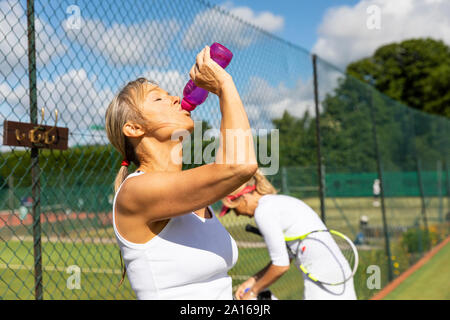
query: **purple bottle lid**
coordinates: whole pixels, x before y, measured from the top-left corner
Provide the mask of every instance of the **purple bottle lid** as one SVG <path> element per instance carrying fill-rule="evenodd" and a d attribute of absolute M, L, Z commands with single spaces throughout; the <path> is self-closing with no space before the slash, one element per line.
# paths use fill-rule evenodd
<path fill-rule="evenodd" d="M 194 110 L 197 106 L 191 103 L 184 97 L 181 102 L 181 105 L 182 109 L 183 109 L 190 112 Z"/>
<path fill-rule="evenodd" d="M 219 43 L 215 42 L 211 45 L 210 50 L 210 54 L 212 59 L 217 63 L 224 69 L 228 66 L 232 59 L 233 55 L 233 53 L 227 48 Z"/>

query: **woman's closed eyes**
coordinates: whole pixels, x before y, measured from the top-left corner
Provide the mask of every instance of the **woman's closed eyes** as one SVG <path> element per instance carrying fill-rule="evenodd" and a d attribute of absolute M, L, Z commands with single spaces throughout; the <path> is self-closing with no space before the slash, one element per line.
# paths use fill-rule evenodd
<path fill-rule="evenodd" d="M 157 97 L 159 98 L 155 98 L 154 101 L 154 102 L 158 101 L 162 101 L 163 99 L 163 97 Z M 171 96 L 170 93 L 167 93 L 163 96 L 169 98 Z"/>

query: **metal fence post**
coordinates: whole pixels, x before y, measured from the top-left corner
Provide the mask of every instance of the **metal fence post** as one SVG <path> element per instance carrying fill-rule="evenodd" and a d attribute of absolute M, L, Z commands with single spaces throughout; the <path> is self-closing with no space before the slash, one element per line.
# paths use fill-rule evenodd
<path fill-rule="evenodd" d="M 322 172 L 321 142 L 320 121 L 319 105 L 318 90 L 317 64 L 317 58 L 316 54 L 313 54 L 312 57 L 313 66 L 314 86 L 315 113 L 316 134 L 317 150 L 317 167 L 318 173 L 319 191 L 321 214 L 321 218 L 324 223 L 326 223 L 326 219 L 324 199 L 324 186 Z"/>
<path fill-rule="evenodd" d="M 423 226 L 425 229 L 425 250 L 428 250 L 429 246 L 429 242 L 430 238 L 428 234 L 428 223 L 426 206 L 425 201 L 425 194 L 423 190 L 422 172 L 421 165 L 419 157 L 416 157 L 417 173 L 417 183 L 419 184 L 419 188 L 421 203 L 421 213 L 423 222 Z"/>
<path fill-rule="evenodd" d="M 289 194 L 288 181 L 286 170 L 286 167 L 283 166 L 281 169 L 281 171 L 282 177 L 281 175 L 282 181 L 281 186 L 283 194 Z"/>
<path fill-rule="evenodd" d="M 444 222 L 443 215 L 443 201 L 442 182 L 442 171 L 443 169 L 441 160 L 437 160 L 437 169 L 436 167 L 437 173 L 437 185 L 439 201 L 438 208 L 438 212 L 439 222 L 442 223 Z"/>
<path fill-rule="evenodd" d="M 411 135 L 413 143 L 412 146 L 413 151 L 413 155 L 415 159 L 417 175 L 417 182 L 419 187 L 419 191 L 421 199 L 421 215 L 423 223 L 425 230 L 425 250 L 428 250 L 429 245 L 428 243 L 429 239 L 428 232 L 428 225 L 426 212 L 426 208 L 424 192 L 423 185 L 421 170 L 421 162 L 417 152 L 415 141 L 415 121 L 414 116 L 411 109 L 409 110 L 411 125 L 412 130 Z"/>
<path fill-rule="evenodd" d="M 428 241 L 429 241 L 428 232 L 428 224 L 426 212 L 426 208 L 424 192 L 423 185 L 421 170 L 421 162 L 419 158 L 416 153 L 416 160 L 417 174 L 419 189 L 421 200 L 421 213 L 424 226 L 425 230 L 425 250 L 427 250 L 429 246 Z"/>
<path fill-rule="evenodd" d="M 415 223 L 417 231 L 418 251 L 420 256 L 423 255 L 424 250 L 423 246 L 422 231 L 420 225 L 420 220 L 421 219 L 417 218 L 416 223 Z"/>
<path fill-rule="evenodd" d="M 321 166 L 321 177 L 322 191 L 322 195 L 323 199 L 325 199 L 327 195 L 327 191 L 326 180 L 326 168 L 325 164 L 322 163 Z M 325 204 L 324 206 L 324 212 L 325 210 Z"/>
<path fill-rule="evenodd" d="M 445 218 L 446 220 L 448 215 L 450 214 L 450 176 L 449 172 L 450 168 L 450 161 L 447 159 L 445 159 L 445 170 L 446 188 L 447 207 L 447 214 Z"/>
<path fill-rule="evenodd" d="M 33 201 L 32 208 L 32 215 L 33 221 L 32 225 L 33 233 L 34 270 L 35 288 L 34 286 L 36 300 L 43 300 L 42 271 L 41 238 L 40 209 L 40 185 L 39 180 L 40 176 L 39 157 L 39 148 L 31 148 L 32 184 L 32 197 Z M 27 25 L 28 51 L 29 85 L 30 111 L 30 121 L 36 124 L 38 123 L 37 114 L 37 97 L 36 74 L 36 56 L 35 33 L 34 6 L 34 0 L 27 0 Z"/>
<path fill-rule="evenodd" d="M 388 265 L 388 280 L 391 281 L 393 280 L 393 274 L 392 257 L 391 253 L 389 236 L 388 225 L 386 216 L 384 192 L 384 185 L 382 172 L 380 155 L 378 146 L 376 126 L 374 104 L 373 93 L 375 89 L 372 87 L 371 95 L 371 99 L 370 110 L 372 126 L 372 133 L 374 141 L 374 145 L 376 156 L 377 175 L 380 182 L 380 189 L 381 211 L 382 215 L 383 229 L 385 241 L 385 247 Z"/>
<path fill-rule="evenodd" d="M 9 176 L 8 179 L 8 205 L 11 212 L 13 215 L 15 212 L 15 208 L 14 189 L 14 178 L 13 176 Z"/>

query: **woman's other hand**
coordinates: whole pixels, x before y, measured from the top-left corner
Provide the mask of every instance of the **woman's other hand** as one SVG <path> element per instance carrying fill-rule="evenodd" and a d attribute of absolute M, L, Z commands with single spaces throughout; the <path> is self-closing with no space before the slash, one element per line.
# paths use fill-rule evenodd
<path fill-rule="evenodd" d="M 235 293 L 235 297 L 237 300 L 241 300 L 245 299 L 245 296 L 249 295 L 249 293 L 252 287 L 255 283 L 256 281 L 254 277 L 252 277 L 248 279 L 240 285 Z M 250 289 L 247 291 L 246 293 L 246 289 Z"/>

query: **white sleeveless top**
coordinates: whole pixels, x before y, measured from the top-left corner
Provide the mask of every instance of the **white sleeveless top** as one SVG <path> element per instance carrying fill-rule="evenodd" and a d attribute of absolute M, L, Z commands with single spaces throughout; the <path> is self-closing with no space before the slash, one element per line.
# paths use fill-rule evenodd
<path fill-rule="evenodd" d="M 268 194 L 260 198 L 254 215 L 255 221 L 266 243 L 272 263 L 279 266 L 290 266 L 290 257 L 295 259 L 295 264 L 308 263 L 308 260 L 301 256 L 291 256 L 288 252 L 286 245 L 285 237 L 293 237 L 303 235 L 315 230 L 322 230 L 327 228 L 316 212 L 304 202 L 291 196 L 273 194 Z M 303 274 L 304 284 L 304 298 L 307 300 L 313 300 L 356 299 L 353 281 L 349 281 L 341 285 L 333 286 L 315 283 Z M 316 247 L 315 241 L 309 241 L 306 245 L 309 250 L 317 250 L 315 255 L 308 255 L 308 259 L 328 259 L 320 263 L 327 271 L 332 272 L 342 267 L 348 268 L 348 272 L 351 272 L 345 259 L 331 237 L 326 234 L 319 235 L 320 242 L 327 243 L 328 250 L 332 250 L 339 262 L 336 265 L 337 259 L 328 260 L 329 253 L 321 256 L 323 245 Z M 297 252 L 299 241 L 293 241 L 287 244 L 292 252 Z"/>
<path fill-rule="evenodd" d="M 267 246 L 273 264 L 279 266 L 289 266 L 290 262 L 289 255 L 286 246 L 285 237 L 293 237 L 303 235 L 315 230 L 322 230 L 326 228 L 318 215 L 307 204 L 300 200 L 290 196 L 275 194 L 270 194 L 260 197 L 254 216 L 256 224 L 263 236 Z M 294 242 L 288 245 L 296 245 Z"/>
<path fill-rule="evenodd" d="M 142 244 L 133 243 L 123 238 L 118 232 L 115 222 L 115 203 L 120 187 L 115 196 L 113 204 L 113 225 L 115 234 L 127 269 L 127 273 L 131 286 L 139 300 L 154 299 L 177 300 L 181 299 L 198 300 L 228 300 L 232 299 L 232 278 L 226 273 L 237 263 L 238 251 L 235 241 L 215 216 L 211 207 L 209 207 L 212 217 L 208 219 L 200 217 L 193 212 L 172 218 L 160 233 L 146 243 Z M 144 172 L 136 172 L 129 175 L 127 179 L 141 174 Z"/>

